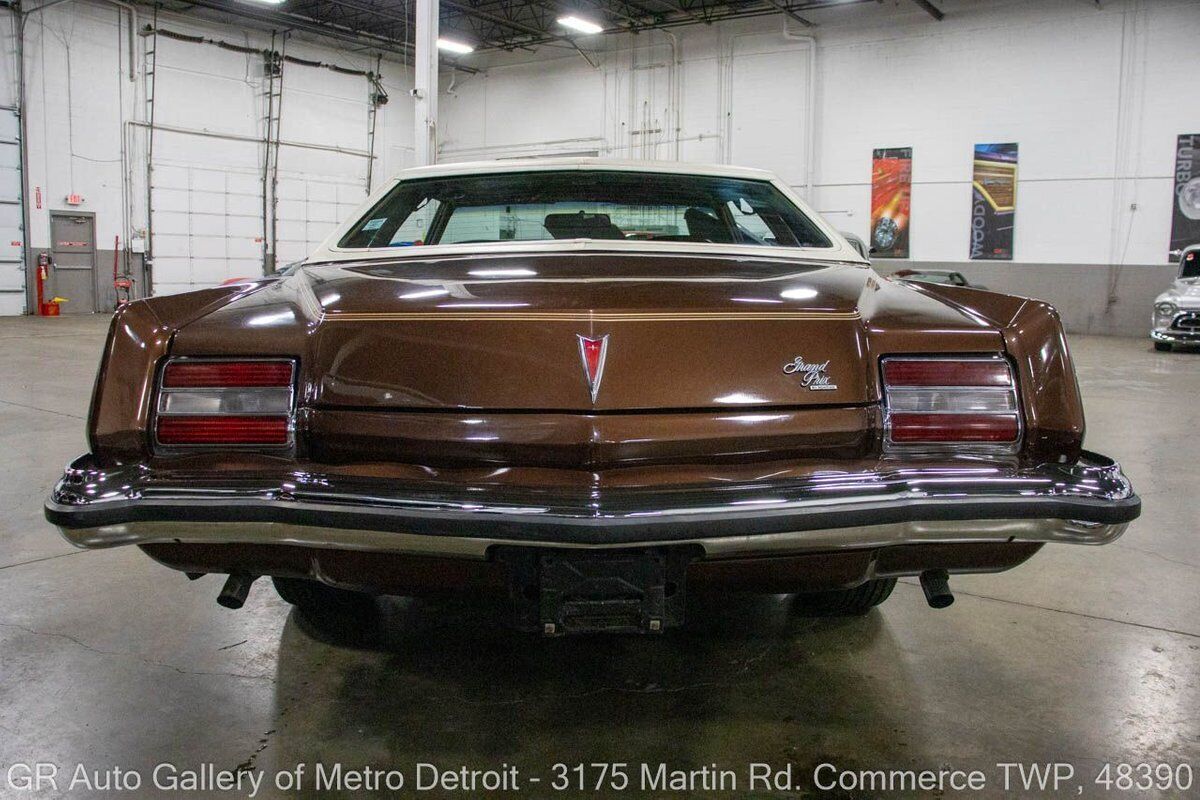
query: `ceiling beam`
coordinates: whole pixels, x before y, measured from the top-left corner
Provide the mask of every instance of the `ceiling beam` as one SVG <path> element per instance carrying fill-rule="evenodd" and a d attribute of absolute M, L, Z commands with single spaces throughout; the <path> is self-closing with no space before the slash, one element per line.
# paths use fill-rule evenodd
<path fill-rule="evenodd" d="M 698 22 L 712 23 L 736 19 L 744 19 L 768 16 L 780 13 L 778 9 L 763 0 L 746 0 L 740 3 L 727 2 L 721 5 L 711 6 L 716 11 L 707 19 L 700 17 L 663 0 L 655 0 L 670 7 L 675 14 L 688 14 L 688 16 L 667 16 L 643 29 L 652 30 L 664 30 L 692 25 Z M 854 5 L 877 4 L 880 0 L 809 0 L 808 2 L 794 3 L 789 6 L 790 10 L 797 11 L 824 9 Z M 523 47 L 531 48 L 550 43 L 549 39 L 543 37 L 522 42 Z M 628 31 L 624 28 L 611 28 L 598 35 L 622 34 Z M 479 49 L 486 51 L 500 48 L 488 47 Z"/>
<path fill-rule="evenodd" d="M 293 0 L 283 8 L 256 8 L 234 0 L 189 0 L 194 5 L 278 27 L 284 26 L 412 57 L 413 21 L 408 12 L 412 6 L 391 0 Z M 880 0 L 572 0 L 576 8 L 593 14 L 608 35 L 645 30 L 663 30 L 695 24 L 764 16 L 783 13 L 808 29 L 817 24 L 801 14 L 814 10 L 876 2 Z M 441 0 L 443 32 L 451 36 L 457 34 L 476 43 L 481 51 L 527 49 L 560 42 L 574 49 L 582 39 L 557 31 L 555 20 L 564 7 L 557 0 Z M 934 19 L 944 19 L 944 13 L 929 0 L 911 0 Z M 477 71 L 460 65 L 458 59 L 441 59 L 467 72 Z"/>
<path fill-rule="evenodd" d="M 944 18 L 944 13 L 936 7 L 933 3 L 928 0 L 913 0 L 914 3 L 929 14 L 934 19 L 941 22 Z"/>
<path fill-rule="evenodd" d="M 786 15 L 799 23 L 805 27 L 809 28 L 816 27 L 816 24 L 800 15 L 787 6 L 787 4 L 781 0 L 765 0 L 768 4 L 776 8 Z"/>
<path fill-rule="evenodd" d="M 682 0 L 678 0 L 674 4 L 668 0 L 657 0 L 660 4 L 674 12 L 685 14 L 689 18 L 698 23 L 703 23 L 707 24 L 709 21 L 705 16 L 699 15 L 684 6 Z"/>
<path fill-rule="evenodd" d="M 459 12 L 464 15 L 484 20 L 534 36 L 547 36 L 551 38 L 570 42 L 566 36 L 559 36 L 514 20 L 507 19 L 502 16 L 474 8 L 467 3 L 454 0 L 441 0 L 442 4 Z"/>
<path fill-rule="evenodd" d="M 358 13 L 402 23 L 410 26 L 413 22 L 407 16 L 391 12 L 385 8 L 379 8 L 372 5 L 359 3 L 352 0 L 325 0 L 328 4 L 344 8 Z"/>
<path fill-rule="evenodd" d="M 344 30 L 327 23 L 316 22 L 294 14 L 252 8 L 236 2 L 225 3 L 218 0 L 188 0 L 190 5 L 258 22 L 267 26 L 291 28 L 349 43 L 376 48 L 382 51 L 399 53 L 408 58 L 411 54 L 411 47 L 407 43 L 386 37 L 361 31 Z"/>
<path fill-rule="evenodd" d="M 263 25 L 265 30 L 288 28 L 353 45 L 399 56 L 403 62 L 411 62 L 413 55 L 411 45 L 398 39 L 361 31 L 344 30 L 327 23 L 318 23 L 297 15 L 253 8 L 236 2 L 226 3 L 219 0 L 188 0 L 190 6 L 227 14 Z M 444 59 L 457 70 L 473 74 L 477 73 L 478 69 Z"/>

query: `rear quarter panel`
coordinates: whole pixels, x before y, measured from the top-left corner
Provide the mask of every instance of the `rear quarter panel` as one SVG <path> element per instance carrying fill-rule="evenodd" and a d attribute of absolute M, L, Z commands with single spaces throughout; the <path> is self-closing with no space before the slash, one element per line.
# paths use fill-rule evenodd
<path fill-rule="evenodd" d="M 1084 412 L 1074 366 L 1059 315 L 1053 306 L 1043 301 L 969 288 L 930 284 L 910 284 L 910 288 L 933 297 L 997 327 L 1002 335 L 1005 349 L 1016 367 L 1026 429 L 1023 457 L 1032 462 L 1073 462 L 1081 452 L 1085 431 Z"/>

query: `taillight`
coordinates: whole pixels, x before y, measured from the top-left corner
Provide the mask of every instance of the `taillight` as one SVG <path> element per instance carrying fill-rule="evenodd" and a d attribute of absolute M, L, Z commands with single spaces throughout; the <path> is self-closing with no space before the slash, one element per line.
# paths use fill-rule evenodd
<path fill-rule="evenodd" d="M 289 361 L 242 361 L 216 362 L 172 361 L 165 366 L 163 376 L 163 388 L 237 388 L 260 387 L 291 387 L 293 364 Z"/>
<path fill-rule="evenodd" d="M 166 364 L 162 373 L 155 426 L 156 441 L 161 445 L 176 446 L 199 445 L 283 446 L 291 443 L 295 362 L 288 360 L 210 360 L 178 359 Z"/>
<path fill-rule="evenodd" d="M 218 417 L 207 416 L 203 417 L 163 417 L 159 419 L 157 431 L 160 444 L 254 444 L 283 445 L 288 443 L 288 421 L 286 417 L 268 417 L 240 416 Z"/>
<path fill-rule="evenodd" d="M 922 445 L 981 445 L 1010 451 L 1020 439 L 1021 429 L 1015 381 L 1009 362 L 1000 356 L 968 357 L 888 357 L 882 363 L 888 444 L 901 446 Z"/>

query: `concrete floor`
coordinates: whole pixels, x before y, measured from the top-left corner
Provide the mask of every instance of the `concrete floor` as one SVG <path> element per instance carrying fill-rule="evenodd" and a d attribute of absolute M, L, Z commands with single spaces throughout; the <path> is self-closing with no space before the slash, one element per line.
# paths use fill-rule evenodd
<path fill-rule="evenodd" d="M 690 626 L 663 637 L 540 640 L 493 627 L 497 610 L 400 601 L 388 606 L 385 633 L 374 642 L 336 642 L 307 628 L 263 581 L 256 584 L 246 608 L 235 613 L 216 606 L 219 577 L 190 582 L 131 548 L 75 552 L 42 519 L 41 504 L 64 463 L 84 450 L 84 415 L 106 321 L 100 318 L 0 319 L 0 450 L 7 466 L 0 490 L 0 668 L 0 796 L 16 796 L 2 772 L 15 762 L 51 761 L 60 767 L 60 797 L 74 766 L 142 770 L 146 797 L 152 768 L 160 762 L 276 771 L 319 762 L 401 769 L 412 787 L 414 763 L 428 761 L 446 768 L 512 765 L 544 779 L 541 788 L 523 782 L 525 796 L 547 796 L 554 763 L 615 761 L 690 769 L 713 763 L 745 773 L 750 761 L 793 766 L 801 785 L 824 760 L 849 768 L 985 769 L 989 796 L 1001 795 L 999 761 L 1068 761 L 1076 766 L 1085 797 L 1104 794 L 1090 782 L 1105 762 L 1187 762 L 1200 772 L 1200 568 L 1200 353 L 1154 353 L 1148 341 L 1085 337 L 1072 340 L 1089 419 L 1088 446 L 1121 459 L 1146 503 L 1143 517 L 1121 540 L 1103 549 L 1052 545 L 1015 572 L 955 579 L 958 602 L 945 612 L 929 610 L 915 581 L 904 581 L 885 605 L 864 618 L 821 620 L 791 614 L 786 598 L 740 598 L 695 608 Z M 258 797 L 285 794 L 265 786 Z"/>

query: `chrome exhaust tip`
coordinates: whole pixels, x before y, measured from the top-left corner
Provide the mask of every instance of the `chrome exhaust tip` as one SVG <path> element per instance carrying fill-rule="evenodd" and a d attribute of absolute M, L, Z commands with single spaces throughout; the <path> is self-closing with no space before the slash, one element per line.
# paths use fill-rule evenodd
<path fill-rule="evenodd" d="M 920 574 L 920 582 L 929 606 L 935 609 L 943 609 L 953 604 L 954 597 L 949 588 L 948 583 L 949 575 L 947 570 L 926 570 Z"/>
<path fill-rule="evenodd" d="M 234 609 L 240 609 L 244 604 L 251 586 L 258 576 L 252 576 L 242 573 L 231 573 L 224 585 L 217 598 L 217 603 L 225 608 Z"/>

